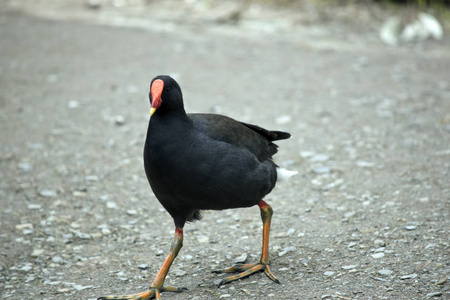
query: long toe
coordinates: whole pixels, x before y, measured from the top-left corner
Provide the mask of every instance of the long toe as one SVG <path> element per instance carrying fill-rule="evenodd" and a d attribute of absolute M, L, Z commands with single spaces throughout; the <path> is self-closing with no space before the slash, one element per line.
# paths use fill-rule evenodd
<path fill-rule="evenodd" d="M 161 292 L 176 292 L 178 293 L 181 292 L 189 290 L 185 287 L 177 288 L 179 287 L 162 287 L 161 290 Z"/>
<path fill-rule="evenodd" d="M 258 272 L 264 271 L 267 276 L 273 281 L 277 283 L 280 283 L 278 279 L 272 274 L 268 265 L 259 263 L 253 264 L 245 264 L 247 265 L 239 264 L 235 265 L 230 268 L 222 270 L 214 271 L 212 272 L 219 273 L 241 272 L 241 273 L 222 279 L 218 285 L 218 287 L 227 283 L 241 279 L 249 276 Z"/>
<path fill-rule="evenodd" d="M 145 292 L 134 294 L 122 296 L 107 296 L 98 298 L 97 300 L 138 300 L 157 299 L 161 299 L 160 293 L 165 292 L 178 292 L 176 293 L 182 292 L 187 290 L 187 288 L 185 287 L 177 288 L 179 287 L 166 286 L 164 286 L 160 288 L 150 287 L 150 290 Z"/>
<path fill-rule="evenodd" d="M 280 281 L 274 276 L 269 267 L 269 265 L 266 265 L 265 271 L 264 271 L 268 278 L 269 278 L 274 282 L 278 284 L 280 284 Z"/>
<path fill-rule="evenodd" d="M 151 299 L 155 297 L 155 292 L 154 290 L 150 290 L 148 291 L 135 294 L 126 295 L 120 296 L 106 296 L 98 298 L 97 300 L 144 300 Z"/>
<path fill-rule="evenodd" d="M 231 267 L 224 269 L 214 270 L 211 272 L 216 273 L 232 273 L 241 272 L 249 269 L 257 265 L 257 263 L 252 263 L 254 264 L 236 264 Z"/>

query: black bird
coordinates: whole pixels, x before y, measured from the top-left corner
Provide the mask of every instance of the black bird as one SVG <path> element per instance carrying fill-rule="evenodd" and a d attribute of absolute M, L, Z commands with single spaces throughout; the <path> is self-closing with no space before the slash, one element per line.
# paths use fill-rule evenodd
<path fill-rule="evenodd" d="M 219 286 L 263 270 L 273 282 L 280 283 L 269 269 L 269 258 L 268 247 L 272 208 L 262 199 L 271 192 L 277 182 L 277 167 L 271 158 L 277 151 L 277 146 L 272 141 L 290 138 L 290 133 L 278 131 L 270 131 L 255 125 L 243 123 L 222 115 L 212 114 L 185 114 L 181 89 L 175 80 L 168 76 L 157 76 L 151 81 L 149 98 L 151 105 L 149 126 L 143 154 L 146 174 L 152 190 L 162 205 L 174 219 L 175 227 L 175 236 L 168 255 L 148 290 L 134 295 L 102 297 L 98 299 L 160 299 L 160 292 L 180 292 L 187 289 L 164 286 L 164 281 L 171 265 L 182 246 L 183 238 L 183 227 L 187 221 L 201 220 L 201 210 L 219 210 L 259 205 L 263 226 L 262 254 L 259 263 L 235 265 L 227 269 L 215 271 L 228 273 L 237 272 L 242 273 L 222 279 Z"/>

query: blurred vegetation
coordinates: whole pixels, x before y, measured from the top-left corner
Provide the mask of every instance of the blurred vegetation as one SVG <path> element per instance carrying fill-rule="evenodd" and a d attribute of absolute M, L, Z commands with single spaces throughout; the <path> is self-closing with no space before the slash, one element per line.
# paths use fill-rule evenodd
<path fill-rule="evenodd" d="M 442 18 L 449 20 L 450 18 L 450 0 L 373 0 L 376 2 L 383 2 L 387 4 L 394 5 L 399 7 L 404 6 L 415 6 L 422 9 L 427 8 L 425 9 L 430 9 L 434 11 Z"/>
<path fill-rule="evenodd" d="M 381 1 L 391 3 L 403 4 L 408 5 L 416 5 L 424 7 L 440 6 L 445 7 L 450 7 L 450 0 L 376 0 L 374 1 L 380 2 Z"/>
<path fill-rule="evenodd" d="M 401 5 L 413 5 L 425 7 L 442 6 L 446 6 L 444 7 L 450 8 L 450 0 L 309 0 L 312 2 L 319 2 L 326 3 L 326 2 L 338 4 L 353 3 L 363 3 L 378 2 Z M 275 3 L 287 5 L 285 4 L 291 4 L 295 2 L 302 1 L 300 0 L 269 0 L 263 1 L 265 0 L 259 2 L 270 2 Z"/>
<path fill-rule="evenodd" d="M 270 3 L 274 5 L 288 6 L 290 5 L 308 2 L 317 5 L 330 5 L 334 6 L 347 5 L 360 5 L 365 6 L 365 4 L 378 4 L 396 10 L 404 8 L 417 9 L 424 11 L 434 12 L 436 17 L 437 17 L 450 23 L 450 0 L 245 0 L 252 3 L 252 1 Z"/>
<path fill-rule="evenodd" d="M 399 5 L 417 6 L 421 7 L 442 8 L 450 8 L 450 0 L 309 0 L 312 2 L 321 3 L 339 4 L 352 3 L 357 4 L 374 2 Z M 260 1 L 263 2 L 271 2 L 275 4 L 280 4 L 284 5 L 291 4 L 295 2 L 302 1 L 300 0 L 283 0 L 267 1 Z"/>
<path fill-rule="evenodd" d="M 324 4 L 325 3 L 338 5 L 341 4 L 347 4 L 351 3 L 356 4 L 371 3 L 369 2 L 382 3 L 391 5 L 404 6 L 415 6 L 425 8 L 423 7 L 438 9 L 450 9 L 450 0 L 309 0 L 310 2 L 319 4 L 320 3 Z M 287 5 L 292 4 L 296 2 L 303 2 L 303 0 L 259 0 L 259 2 L 266 2 L 274 4 L 283 5 Z"/>

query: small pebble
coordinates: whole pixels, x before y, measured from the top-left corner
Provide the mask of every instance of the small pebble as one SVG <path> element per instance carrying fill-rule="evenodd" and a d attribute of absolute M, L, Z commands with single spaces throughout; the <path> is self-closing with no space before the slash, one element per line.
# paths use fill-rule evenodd
<path fill-rule="evenodd" d="M 441 292 L 435 292 L 431 293 L 428 293 L 426 296 L 427 298 L 438 297 L 442 296 L 444 294 Z"/>
<path fill-rule="evenodd" d="M 295 228 L 289 228 L 289 229 L 286 234 L 286 236 L 290 236 L 291 235 L 296 231 Z"/>
<path fill-rule="evenodd" d="M 377 272 L 377 273 L 384 276 L 388 276 L 392 274 L 393 272 L 392 270 L 384 269 L 381 270 Z"/>
<path fill-rule="evenodd" d="M 131 216 L 133 216 L 137 215 L 137 211 L 134 209 L 129 209 L 131 210 L 127 210 L 127 214 Z"/>
<path fill-rule="evenodd" d="M 75 233 L 76 237 L 77 237 L 81 239 L 85 239 L 87 240 L 91 238 L 90 234 L 85 233 L 81 232 L 77 232 Z"/>
<path fill-rule="evenodd" d="M 361 161 L 357 161 L 356 164 L 358 167 L 365 168 L 371 168 L 375 166 L 375 164 L 371 162 Z"/>
<path fill-rule="evenodd" d="M 319 166 L 314 168 L 314 173 L 319 174 L 323 174 L 330 173 L 331 169 L 329 166 Z"/>
<path fill-rule="evenodd" d="M 200 244 L 204 244 L 209 242 L 209 238 L 210 237 L 206 236 L 201 235 L 203 236 L 198 236 L 197 239 Z"/>
<path fill-rule="evenodd" d="M 28 209 L 33 210 L 37 210 L 41 208 L 43 206 L 39 204 L 28 204 Z"/>
<path fill-rule="evenodd" d="M 290 246 L 285 248 L 280 252 L 279 251 L 278 256 L 280 256 L 280 257 L 284 255 L 289 252 L 294 251 L 296 248 L 294 246 Z"/>
<path fill-rule="evenodd" d="M 43 147 L 43 144 L 39 143 L 27 143 L 27 147 L 30 149 L 35 150 L 43 149 L 44 145 Z"/>
<path fill-rule="evenodd" d="M 70 101 L 68 103 L 68 108 L 74 109 L 75 108 L 79 107 L 79 102 L 74 100 Z"/>
<path fill-rule="evenodd" d="M 133 85 L 129 85 L 127 88 L 127 92 L 131 94 L 135 94 L 139 93 L 139 89 L 138 87 Z"/>
<path fill-rule="evenodd" d="M 56 263 L 60 263 L 64 261 L 63 260 L 61 257 L 57 256 L 51 258 L 52 262 Z"/>
<path fill-rule="evenodd" d="M 22 171 L 27 172 L 31 170 L 32 169 L 32 165 L 28 163 L 19 163 L 18 166 Z"/>
<path fill-rule="evenodd" d="M 120 271 L 116 273 L 116 276 L 121 277 L 125 276 L 126 275 L 125 272 L 121 271 Z"/>
<path fill-rule="evenodd" d="M 71 229 L 72 228 L 77 229 L 81 227 L 82 226 L 77 223 L 73 222 L 70 224 Z"/>
<path fill-rule="evenodd" d="M 405 228 L 406 230 L 411 231 L 417 229 L 417 226 L 413 225 L 407 225 Z"/>
<path fill-rule="evenodd" d="M 171 272 L 173 274 L 177 277 L 181 277 L 186 275 L 187 273 L 187 272 L 183 270 L 176 269 Z"/>
<path fill-rule="evenodd" d="M 62 234 L 63 242 L 63 243 L 67 244 L 71 243 L 73 236 L 73 234 L 71 233 L 65 233 L 67 234 Z"/>
<path fill-rule="evenodd" d="M 374 239 L 374 245 L 380 247 L 385 247 L 386 245 L 384 241 L 380 239 L 376 239 L 375 241 Z"/>
<path fill-rule="evenodd" d="M 331 271 L 327 271 L 322 274 L 328 277 L 331 276 L 336 272 Z"/>
<path fill-rule="evenodd" d="M 90 289 L 94 287 L 92 285 L 84 286 L 76 284 L 73 286 L 76 290 L 81 291 L 86 289 Z"/>
<path fill-rule="evenodd" d="M 45 190 L 41 190 L 39 193 L 40 196 L 48 198 L 51 197 L 56 197 L 57 195 L 56 191 L 52 190 L 43 189 Z"/>
<path fill-rule="evenodd" d="M 349 270 L 353 269 L 357 267 L 357 265 L 349 265 L 345 266 L 340 267 L 345 270 Z"/>
<path fill-rule="evenodd" d="M 33 229 L 25 229 L 21 232 L 25 235 L 31 235 L 33 233 Z"/>
<path fill-rule="evenodd" d="M 108 207 L 106 208 L 113 209 L 117 209 L 117 207 L 118 207 L 116 203 L 112 201 L 107 201 L 106 206 Z"/>
<path fill-rule="evenodd" d="M 98 181 L 99 179 L 99 177 L 95 175 L 90 175 L 85 177 L 86 181 Z"/>
<path fill-rule="evenodd" d="M 32 257 L 37 257 L 43 254 L 46 251 L 43 249 L 39 249 L 37 248 L 33 250 L 31 254 Z"/>
<path fill-rule="evenodd" d="M 301 151 L 300 154 L 301 157 L 304 158 L 309 158 L 313 156 L 314 156 L 315 152 L 311 151 Z"/>
<path fill-rule="evenodd" d="M 115 124 L 118 125 L 124 125 L 125 123 L 125 118 L 123 116 L 119 115 L 117 115 L 114 119 Z"/>
<path fill-rule="evenodd" d="M 348 246 L 346 247 L 351 248 L 352 248 L 356 246 L 358 244 L 355 242 L 350 242 Z"/>
<path fill-rule="evenodd" d="M 356 214 L 356 212 L 354 211 L 350 211 L 345 213 L 344 214 L 344 218 L 347 218 L 348 219 L 355 216 Z"/>
<path fill-rule="evenodd" d="M 281 116 L 276 118 L 275 121 L 277 124 L 281 125 L 289 123 L 292 119 L 291 116 L 287 115 L 283 115 Z"/>
<path fill-rule="evenodd" d="M 29 223 L 25 223 L 23 224 L 19 224 L 15 226 L 15 229 L 20 231 L 21 230 L 26 230 L 24 229 L 33 230 L 34 227 L 33 224 Z"/>
<path fill-rule="evenodd" d="M 27 272 L 33 269 L 33 268 L 31 263 L 26 263 L 26 264 L 18 270 L 22 271 Z"/>
<path fill-rule="evenodd" d="M 76 191 L 78 190 L 74 191 L 73 190 L 72 194 L 75 198 L 76 197 L 80 198 L 86 196 L 86 192 L 82 191 Z"/>
<path fill-rule="evenodd" d="M 311 161 L 316 162 L 324 162 L 328 160 L 329 160 L 329 156 L 326 154 L 318 154 L 314 155 L 311 159 Z"/>
<path fill-rule="evenodd" d="M 247 261 L 247 257 L 248 257 L 247 253 L 243 253 L 243 254 L 238 257 L 237 256 L 234 260 L 234 263 L 245 263 Z"/>
<path fill-rule="evenodd" d="M 88 0 L 87 3 L 88 8 L 95 10 L 100 9 L 102 4 L 102 0 Z"/>
<path fill-rule="evenodd" d="M 371 257 L 376 258 L 381 258 L 385 256 L 386 255 L 382 252 L 379 252 L 371 255 L 373 256 Z"/>
<path fill-rule="evenodd" d="M 419 199 L 420 202 L 425 203 L 429 202 L 429 197 L 423 197 Z"/>
<path fill-rule="evenodd" d="M 414 273 L 413 274 L 405 275 L 400 277 L 401 280 L 412 279 L 416 278 L 418 275 L 419 274 Z"/>
<path fill-rule="evenodd" d="M 435 285 L 445 285 L 443 284 L 447 283 L 448 280 L 447 277 L 444 277 L 442 278 L 435 283 Z"/>

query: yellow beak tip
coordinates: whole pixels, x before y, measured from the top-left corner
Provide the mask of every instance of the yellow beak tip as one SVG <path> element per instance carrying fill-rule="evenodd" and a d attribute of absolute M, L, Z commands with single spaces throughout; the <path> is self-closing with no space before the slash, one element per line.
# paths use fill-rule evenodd
<path fill-rule="evenodd" d="M 155 113 L 156 109 L 157 108 L 151 107 L 150 110 L 150 116 L 151 116 Z"/>

